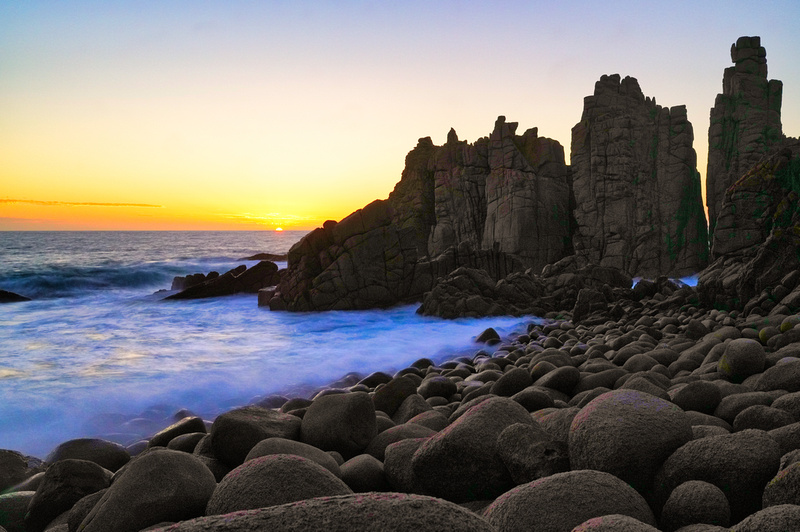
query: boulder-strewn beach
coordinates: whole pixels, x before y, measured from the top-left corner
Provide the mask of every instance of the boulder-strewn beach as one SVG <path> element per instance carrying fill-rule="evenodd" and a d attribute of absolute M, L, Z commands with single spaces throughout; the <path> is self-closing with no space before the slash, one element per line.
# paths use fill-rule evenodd
<path fill-rule="evenodd" d="M 660 107 L 629 77 L 603 76 L 584 102 L 582 121 L 573 128 L 571 166 L 565 165 L 563 147 L 532 129 L 517 136 L 516 124 L 499 117 L 490 136 L 468 145 L 452 131 L 443 147 L 424 137 L 408 155 L 401 181 L 387 200 L 370 203 L 339 222 L 328 221 L 292 247 L 284 271 L 268 260 L 222 274 L 176 277 L 174 300 L 258 291 L 259 303 L 275 311 L 356 310 L 420 301 L 419 313 L 444 318 L 511 315 L 544 317 L 519 334 L 503 338 L 491 327 L 477 337 L 474 353 L 438 363 L 429 352 L 399 372 L 347 375 L 309 397 L 273 395 L 206 420 L 184 410 L 162 420 L 163 430 L 127 446 L 94 437 L 63 442 L 42 460 L 9 450 L 0 451 L 0 525 L 9 532 L 72 531 L 426 530 L 541 531 L 800 531 L 800 140 L 784 136 L 780 125 L 781 82 L 767 79 L 766 53 L 758 37 L 742 37 L 735 43 L 711 117 L 707 205 L 712 220 L 706 227 L 691 126 L 684 106 Z M 675 278 L 697 272 L 697 287 Z"/>
<path fill-rule="evenodd" d="M 437 364 L 424 357 L 393 375 L 380 372 L 344 380 L 308 399 L 274 396 L 205 421 L 188 413 L 147 440 L 127 447 L 99 439 L 71 440 L 57 447 L 43 462 L 11 451 L 2 451 L 0 521 L 7 530 L 365 530 L 726 530 L 791 530 L 800 522 L 800 491 L 796 477 L 800 468 L 800 315 L 743 313 L 701 309 L 690 301 L 678 307 L 663 309 L 674 289 L 667 285 L 647 297 L 622 301 L 625 319 L 574 323 L 567 313 L 514 338 L 500 338 L 491 328 L 480 336 L 475 355 Z"/>

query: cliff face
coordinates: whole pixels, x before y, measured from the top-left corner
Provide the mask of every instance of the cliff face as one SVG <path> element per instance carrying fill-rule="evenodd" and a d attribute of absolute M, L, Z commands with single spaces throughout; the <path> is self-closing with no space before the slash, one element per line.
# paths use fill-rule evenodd
<path fill-rule="evenodd" d="M 635 78 L 604 75 L 596 84 L 594 94 L 585 98 L 582 119 L 572 130 L 571 165 L 577 227 L 573 242 L 576 254 L 583 255 L 591 262 L 618 268 L 629 274 L 650 277 L 661 275 L 679 275 L 697 272 L 705 266 L 708 256 L 706 219 L 702 207 L 700 178 L 697 172 L 691 122 L 687 121 L 685 105 L 665 109 L 643 94 Z"/>
<path fill-rule="evenodd" d="M 726 190 L 765 156 L 773 152 L 784 143 L 781 121 L 782 82 L 778 80 L 767 80 L 766 50 L 761 46 L 759 37 L 740 37 L 731 48 L 731 58 L 736 66 L 725 68 L 723 79 L 723 92 L 717 96 L 710 114 L 709 141 L 709 154 L 707 172 L 707 202 L 712 236 Z"/>
<path fill-rule="evenodd" d="M 482 246 L 485 250 L 493 248 L 522 257 L 538 272 L 546 265 L 562 258 L 571 250 L 568 169 L 564 162 L 564 152 L 560 144 L 554 140 L 538 137 L 536 128 L 527 130 L 522 136 L 514 135 L 518 123 L 506 123 L 504 117 L 499 117 L 490 138 L 488 151 L 489 173 L 486 179 L 486 220 L 483 231 Z"/>

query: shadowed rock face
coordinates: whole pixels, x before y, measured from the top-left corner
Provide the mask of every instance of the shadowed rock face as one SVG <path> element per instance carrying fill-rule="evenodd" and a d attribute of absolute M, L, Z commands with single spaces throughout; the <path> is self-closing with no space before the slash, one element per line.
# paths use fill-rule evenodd
<path fill-rule="evenodd" d="M 727 189 L 732 185 L 766 155 L 784 143 L 781 121 L 782 82 L 778 80 L 767 80 L 766 49 L 760 45 L 760 37 L 741 37 L 731 46 L 731 58 L 735 65 L 724 70 L 722 94 L 718 94 L 710 114 L 708 167 L 707 172 L 707 202 L 711 231 L 713 235 Z"/>
<path fill-rule="evenodd" d="M 687 119 L 685 106 L 666 108 L 657 105 L 654 99 L 646 98 L 634 77 L 604 76 L 596 83 L 594 94 L 585 98 L 582 119 L 572 130 L 571 164 L 577 228 L 573 240 L 576 254 L 585 256 L 590 262 L 618 268 L 629 274 L 650 277 L 688 274 L 704 268 L 708 258 L 706 222 L 702 207 L 700 179 L 696 169 L 696 155 L 692 146 L 693 134 L 691 123 Z"/>

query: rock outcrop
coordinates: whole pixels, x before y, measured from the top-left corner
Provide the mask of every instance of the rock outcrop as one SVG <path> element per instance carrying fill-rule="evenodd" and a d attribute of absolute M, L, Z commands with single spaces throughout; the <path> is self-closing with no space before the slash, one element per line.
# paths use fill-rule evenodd
<path fill-rule="evenodd" d="M 494 282 L 531 265 L 539 268 L 564 256 L 569 251 L 569 184 L 563 149 L 556 141 L 538 136 L 535 127 L 521 136 L 515 135 L 517 123 L 508 123 L 500 116 L 491 137 L 470 144 L 459 140 L 452 129 L 444 146 L 435 146 L 429 137 L 422 138 L 408 155 L 401 180 L 387 199 L 375 201 L 339 222 L 329 221 L 302 239 L 289 251 L 287 273 L 274 293 L 260 299 L 272 309 L 306 310 L 361 309 L 389 306 L 401 302 L 420 300 L 439 278 L 461 267 L 483 269 Z"/>
<path fill-rule="evenodd" d="M 763 158 L 784 144 L 781 119 L 782 82 L 778 80 L 767 80 L 766 49 L 761 46 L 760 37 L 741 37 L 731 47 L 731 59 L 736 66 L 725 68 L 723 79 L 723 92 L 717 96 L 710 114 L 708 167 L 707 172 L 707 203 L 711 230 L 713 235 L 726 193 L 726 190 Z"/>
<path fill-rule="evenodd" d="M 643 94 L 635 78 L 604 75 L 596 84 L 594 94 L 585 98 L 582 119 L 572 130 L 572 188 L 575 198 L 575 218 L 577 226 L 573 241 L 576 254 L 583 255 L 591 262 L 620 269 L 631 275 L 650 277 L 667 274 L 677 276 L 697 272 L 706 265 L 708 255 L 706 221 L 702 207 L 700 178 L 696 170 L 696 155 L 692 146 L 693 133 L 684 105 L 665 109 Z"/>
<path fill-rule="evenodd" d="M 193 274 L 185 278 L 177 277 L 173 280 L 172 289 L 183 287 L 181 291 L 163 298 L 170 300 L 193 299 L 231 295 L 239 293 L 255 293 L 264 288 L 277 285 L 280 280 L 281 275 L 276 264 L 270 261 L 262 261 L 248 269 L 244 264 L 221 275 L 212 272 L 206 276 L 202 274 Z"/>
<path fill-rule="evenodd" d="M 726 191 L 715 230 L 712 250 L 716 260 L 700 274 L 698 288 L 703 304 L 717 308 L 743 310 L 763 315 L 800 309 L 800 293 L 793 293 L 798 281 L 797 271 L 800 267 L 800 205 L 797 200 L 800 193 L 800 155 L 793 155 L 790 149 L 785 148 L 751 169 Z"/>

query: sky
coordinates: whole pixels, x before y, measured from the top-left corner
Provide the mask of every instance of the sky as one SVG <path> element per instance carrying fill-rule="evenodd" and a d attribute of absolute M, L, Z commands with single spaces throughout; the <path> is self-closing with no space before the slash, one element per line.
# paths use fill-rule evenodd
<path fill-rule="evenodd" d="M 313 229 L 327 219 L 338 220 L 375 199 L 387 197 L 399 179 L 407 152 L 425 135 L 442 145 L 451 126 L 470 143 L 489 134 L 498 115 L 561 142 L 568 158 L 572 127 L 580 120 L 583 102 L 602 74 L 636 76 L 644 93 L 664 106 L 686 105 L 694 129 L 699 171 L 705 177 L 709 111 L 722 87 L 723 70 L 730 65 L 730 45 L 741 35 L 760 35 L 767 52 L 769 78 L 783 80 L 783 125 L 786 135 L 800 136 L 800 1 L 685 1 L 355 1 L 46 1 L 0 2 L 0 230 L 156 230 Z"/>

